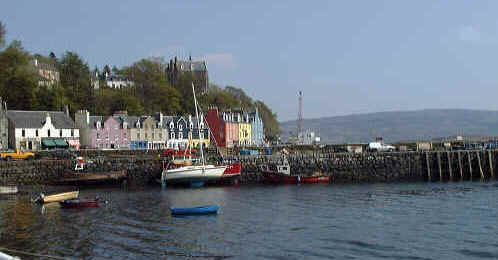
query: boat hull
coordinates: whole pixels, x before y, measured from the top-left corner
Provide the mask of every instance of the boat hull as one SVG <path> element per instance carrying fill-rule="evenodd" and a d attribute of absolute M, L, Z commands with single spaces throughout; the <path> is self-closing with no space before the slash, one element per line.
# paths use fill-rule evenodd
<path fill-rule="evenodd" d="M 100 202 L 95 200 L 84 200 L 76 199 L 73 199 L 69 200 L 64 200 L 59 202 L 62 208 L 81 208 L 94 207 L 98 207 L 100 206 Z"/>
<path fill-rule="evenodd" d="M 56 180 L 56 184 L 63 185 L 88 185 L 109 184 L 113 184 L 120 183 L 127 179 L 126 171 L 115 171 L 117 172 L 97 173 L 69 173 L 65 174 L 63 178 L 57 181 Z"/>
<path fill-rule="evenodd" d="M 202 215 L 213 214 L 217 214 L 218 210 L 219 210 L 219 206 L 215 205 L 209 205 L 205 206 L 187 208 L 170 208 L 172 215 Z"/>
<path fill-rule="evenodd" d="M 207 165 L 203 168 L 202 166 L 186 166 L 174 169 L 163 169 L 162 179 L 168 184 L 185 184 L 207 182 L 219 180 L 222 176 L 227 166 L 219 166 Z"/>
<path fill-rule="evenodd" d="M 323 183 L 329 183 L 330 181 L 330 176 L 327 176 L 322 175 L 318 176 L 308 176 L 300 177 L 300 183 L 308 184 Z"/>
<path fill-rule="evenodd" d="M 77 198 L 79 195 L 79 191 L 72 191 L 74 192 L 69 192 L 56 194 L 47 196 L 43 196 L 40 200 L 42 203 L 59 202 L 57 201 L 69 200 Z"/>

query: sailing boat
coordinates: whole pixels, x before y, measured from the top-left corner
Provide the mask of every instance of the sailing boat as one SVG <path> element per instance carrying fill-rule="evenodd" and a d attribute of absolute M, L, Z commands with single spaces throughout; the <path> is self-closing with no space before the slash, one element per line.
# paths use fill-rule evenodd
<path fill-rule="evenodd" d="M 197 103 L 194 86 L 192 82 L 193 95 L 200 141 L 200 145 L 201 165 L 192 165 L 191 156 L 188 161 L 185 157 L 185 163 L 178 162 L 177 160 L 172 160 L 163 170 L 161 176 L 161 182 L 164 187 L 167 184 L 180 184 L 189 185 L 192 187 L 198 187 L 203 186 L 205 182 L 217 181 L 221 178 L 227 167 L 226 165 L 216 166 L 210 164 L 206 166 L 203 150 L 203 144 Z"/>

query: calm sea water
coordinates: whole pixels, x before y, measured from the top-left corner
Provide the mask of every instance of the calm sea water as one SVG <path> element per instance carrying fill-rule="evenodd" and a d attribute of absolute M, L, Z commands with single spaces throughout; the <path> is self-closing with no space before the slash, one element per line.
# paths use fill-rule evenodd
<path fill-rule="evenodd" d="M 116 188 L 82 190 L 80 197 L 105 197 L 110 203 L 94 209 L 60 209 L 58 204 L 42 206 L 30 204 L 28 196 L 12 196 L 0 198 L 0 247 L 74 259 L 219 259 L 227 257 L 237 259 L 498 259 L 498 183 L 464 182 L 460 183 L 378 184 L 372 185 L 319 185 L 234 187 L 162 190 L 158 187 L 125 190 Z M 217 216 L 171 217 L 169 206 L 195 206 L 204 204 L 218 204 L 222 208 Z M 26 259 L 36 259 L 40 258 L 19 255 Z"/>

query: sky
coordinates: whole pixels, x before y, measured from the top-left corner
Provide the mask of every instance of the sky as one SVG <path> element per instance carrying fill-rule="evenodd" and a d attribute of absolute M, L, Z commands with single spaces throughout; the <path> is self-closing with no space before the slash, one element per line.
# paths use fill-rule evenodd
<path fill-rule="evenodd" d="M 59 57 L 66 51 L 76 51 L 92 67 L 102 67 L 106 64 L 122 67 L 146 57 L 189 58 L 207 60 L 210 81 L 221 86 L 231 85 L 242 89 L 254 99 L 264 101 L 276 113 L 280 121 L 295 120 L 298 113 L 298 91 L 303 90 L 303 118 L 314 118 L 385 111 L 451 108 L 498 110 L 498 70 L 495 65 L 498 60 L 498 1 L 436 0 L 402 1 L 397 0 L 351 1 L 258 1 L 196 1 L 192 0 L 174 1 L 151 0 L 147 1 L 66 1 L 62 0 L 44 1 L 15 0 L 3 2 L 0 11 L 0 19 L 7 27 L 7 41 L 20 40 L 28 51 L 47 55 L 52 51 Z"/>

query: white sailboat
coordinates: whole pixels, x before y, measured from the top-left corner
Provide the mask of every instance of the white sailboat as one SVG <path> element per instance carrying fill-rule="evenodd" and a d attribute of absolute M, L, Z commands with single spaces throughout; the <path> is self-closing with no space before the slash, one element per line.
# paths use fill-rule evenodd
<path fill-rule="evenodd" d="M 203 150 L 203 145 L 199 119 L 197 102 L 193 82 L 192 87 L 197 121 L 200 141 L 201 165 L 191 165 L 192 161 L 191 159 L 184 158 L 184 164 L 177 164 L 173 159 L 173 164 L 170 162 L 167 167 L 163 168 L 161 176 L 161 182 L 164 186 L 167 184 L 188 184 L 192 186 L 202 186 L 206 182 L 211 181 L 215 181 L 222 178 L 224 172 L 227 167 L 226 165 L 220 166 L 210 165 L 206 165 Z"/>

